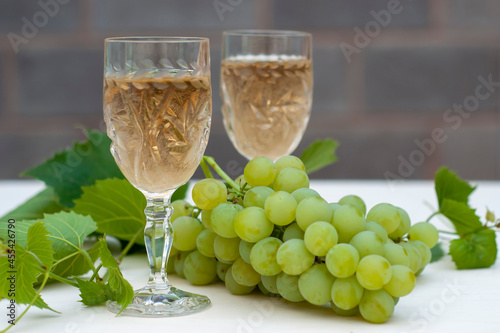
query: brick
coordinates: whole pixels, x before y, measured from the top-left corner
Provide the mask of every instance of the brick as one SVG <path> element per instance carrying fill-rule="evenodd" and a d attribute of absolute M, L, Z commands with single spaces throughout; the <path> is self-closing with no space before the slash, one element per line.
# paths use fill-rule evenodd
<path fill-rule="evenodd" d="M 0 115 L 2 114 L 4 109 L 5 109 L 6 105 L 5 106 L 6 100 L 6 93 L 4 90 L 3 83 L 6 81 L 3 75 L 3 70 L 2 65 L 3 67 L 2 60 L 2 55 L 0 52 Z"/>
<path fill-rule="evenodd" d="M 442 144 L 443 152 L 443 159 L 442 164 L 447 166 L 458 173 L 462 177 L 466 179 L 500 179 L 500 159 L 499 155 L 500 149 L 500 132 L 498 128 L 492 128 L 476 127 L 474 128 L 461 128 L 455 131 L 449 130 L 447 134 L 449 138 Z"/>
<path fill-rule="evenodd" d="M 10 179 L 19 178 L 19 174 L 53 156 L 54 152 L 64 149 L 71 145 L 74 140 L 82 138 L 76 134 L 38 135 L 29 134 L 25 135 L 9 134 L 0 134 L 0 150 L 2 153 L 2 163 L 0 163 L 0 179 Z"/>
<path fill-rule="evenodd" d="M 320 132 L 316 132 L 309 127 L 302 141 L 294 153 L 294 155 L 300 156 L 304 149 L 315 140 L 330 137 L 341 142 L 337 150 L 338 161 L 334 164 L 312 174 L 311 178 L 344 179 L 385 179 L 385 173 L 388 172 L 398 175 L 399 158 L 400 154 L 404 159 L 408 159 L 411 152 L 417 148 L 414 142 L 415 139 L 422 139 L 426 136 L 424 132 L 418 131 L 411 131 L 395 130 L 391 131 L 371 129 L 347 130 L 334 131 L 334 133 Z M 426 157 L 423 164 L 416 167 L 412 174 L 407 177 L 401 177 L 407 179 L 413 179 L 424 178 L 426 166 L 435 156 Z"/>
<path fill-rule="evenodd" d="M 185 0 L 181 1 L 169 0 L 144 0 L 140 1 L 130 0 L 99 0 L 94 2 L 92 13 L 93 17 L 93 24 L 98 31 L 142 31 L 161 30 L 168 34 L 164 29 L 174 30 L 213 29 L 227 29 L 234 28 L 241 29 L 254 27 L 255 15 L 254 1 L 243 0 L 238 6 L 227 5 L 230 3 L 236 3 L 238 1 L 218 0 L 231 8 L 219 15 L 212 1 Z"/>
<path fill-rule="evenodd" d="M 39 12 L 46 13 L 46 11 L 40 6 L 39 2 L 46 4 L 51 3 L 56 0 L 40 0 L 36 1 L 32 0 L 0 0 L 0 8 L 3 8 L 0 12 L 0 31 L 9 32 L 13 32 L 19 34 L 24 24 L 22 18 L 25 17 L 29 22 L 34 23 L 38 20 L 43 20 L 42 14 L 38 15 Z M 51 5 L 49 10 L 54 12 L 49 12 L 47 25 L 39 27 L 40 31 L 62 31 L 75 30 L 78 25 L 78 0 L 70 0 L 67 4 L 61 5 L 57 8 Z M 36 16 L 34 21 L 35 14 Z"/>
<path fill-rule="evenodd" d="M 71 114 L 80 115 L 102 113 L 102 96 L 103 50 L 65 50 L 57 49 L 44 51 L 27 50 L 20 52 L 18 63 L 19 79 L 19 110 L 22 115 L 30 116 L 51 115 L 66 115 Z"/>
<path fill-rule="evenodd" d="M 383 111 L 414 112 L 442 112 L 456 104 L 462 104 L 467 97 L 475 94 L 475 89 L 479 83 L 478 76 L 487 77 L 491 74 L 494 81 L 498 81 L 498 71 L 496 63 L 498 53 L 495 49 L 447 47 L 371 47 L 365 51 L 366 61 L 365 67 L 366 93 L 365 97 L 367 109 L 372 112 Z M 490 97 L 480 102 L 479 110 L 485 110 L 496 107 L 498 98 L 498 88 Z"/>
<path fill-rule="evenodd" d="M 458 27 L 496 27 L 500 26 L 500 2 L 497 0 L 451 0 L 448 6 L 447 19 L 448 25 Z"/>
<path fill-rule="evenodd" d="M 349 28 L 357 26 L 363 29 L 367 22 L 375 20 L 370 11 L 378 12 L 383 9 L 387 9 L 389 0 L 372 0 L 368 2 L 364 0 L 353 0 L 349 1 L 341 0 L 332 0 L 328 1 L 314 0 L 274 0 L 273 7 L 273 12 L 274 24 L 276 28 L 284 29 L 311 28 Z M 401 0 L 401 12 L 391 16 L 389 28 L 417 28 L 426 27 L 429 21 L 428 12 L 428 0 L 410 2 Z"/>
<path fill-rule="evenodd" d="M 346 111 L 345 88 L 345 73 L 343 56 L 339 48 L 331 47 L 315 47 L 313 51 L 313 64 L 314 76 L 313 99 L 313 112 L 317 112 Z"/>

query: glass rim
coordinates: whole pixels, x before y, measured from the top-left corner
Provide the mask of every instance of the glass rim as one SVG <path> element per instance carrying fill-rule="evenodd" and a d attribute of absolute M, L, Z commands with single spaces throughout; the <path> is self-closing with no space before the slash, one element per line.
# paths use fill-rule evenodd
<path fill-rule="evenodd" d="M 109 37 L 104 39 L 105 43 L 139 43 L 137 44 L 145 43 L 143 44 L 150 43 L 182 43 L 205 42 L 209 42 L 209 38 L 203 37 L 193 37 L 171 36 L 127 36 L 123 37 Z"/>
<path fill-rule="evenodd" d="M 223 31 L 224 36 L 230 35 L 228 36 L 247 36 L 268 37 L 310 37 L 311 33 L 306 32 L 302 31 L 290 30 L 278 30 L 262 29 L 264 30 L 256 29 L 245 29 L 241 30 L 231 30 Z"/>

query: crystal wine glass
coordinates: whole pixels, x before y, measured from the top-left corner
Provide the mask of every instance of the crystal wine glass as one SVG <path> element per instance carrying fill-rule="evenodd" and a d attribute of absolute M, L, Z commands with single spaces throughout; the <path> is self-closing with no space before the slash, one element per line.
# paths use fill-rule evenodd
<path fill-rule="evenodd" d="M 145 287 L 136 291 L 132 303 L 123 311 L 123 315 L 158 317 L 184 315 L 201 310 L 210 305 L 208 297 L 185 292 L 172 286 L 166 277 L 166 264 L 172 244 L 173 235 L 170 222 L 171 210 L 170 199 L 175 190 L 190 179 L 200 162 L 208 141 L 212 110 L 210 74 L 209 41 L 205 38 L 161 37 L 125 37 L 105 39 L 104 92 L 104 113 L 108 135 L 112 139 L 111 151 L 121 171 L 130 182 L 144 194 L 147 200 L 144 236 L 150 268 L 149 281 Z M 107 306 L 110 311 L 118 313 L 122 307 L 115 302 L 108 301 Z"/>
<path fill-rule="evenodd" d="M 307 126 L 311 109 L 313 80 L 311 52 L 312 37 L 309 33 L 294 31 L 266 30 L 239 30 L 224 32 L 221 71 L 221 95 L 223 102 L 222 110 L 226 131 L 237 150 L 248 159 L 261 156 L 275 160 L 294 151 L 301 139 Z"/>

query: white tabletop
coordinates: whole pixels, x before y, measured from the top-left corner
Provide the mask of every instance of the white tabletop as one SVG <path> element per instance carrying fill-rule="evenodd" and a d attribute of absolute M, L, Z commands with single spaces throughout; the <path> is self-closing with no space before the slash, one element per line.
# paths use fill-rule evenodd
<path fill-rule="evenodd" d="M 132 332 L 140 330 L 150 332 L 235 332 L 239 333 L 262 332 L 419 332 L 498 332 L 500 328 L 500 267 L 498 263 L 487 269 L 457 271 L 447 255 L 443 260 L 429 265 L 418 278 L 416 287 L 411 294 L 400 299 L 393 316 L 387 323 L 378 325 L 367 323 L 359 317 L 347 318 L 338 316 L 328 307 L 318 307 L 304 303 L 294 304 L 256 294 L 241 296 L 233 296 L 220 284 L 197 287 L 174 275 L 170 276 L 170 281 L 176 286 L 190 291 L 207 295 L 212 301 L 211 307 L 199 313 L 184 317 L 156 318 L 117 317 L 102 307 L 86 307 L 79 303 L 78 289 L 66 285 L 56 284 L 47 286 L 42 293 L 44 299 L 51 307 L 63 313 L 58 314 L 34 308 L 10 331 L 29 333 Z M 425 219 L 431 212 L 425 201 L 436 207 L 436 201 L 432 181 L 409 181 L 390 186 L 384 181 L 312 181 L 311 186 L 329 201 L 335 201 L 347 194 L 356 194 L 362 197 L 370 207 L 379 202 L 388 202 L 402 207 L 408 211 L 414 223 Z M 43 184 L 30 181 L 0 181 L 0 216 L 43 188 Z M 478 208 L 478 214 L 483 217 L 486 206 L 500 215 L 500 182 L 477 182 L 478 188 L 471 196 L 471 205 Z M 145 255 L 135 255 L 125 258 L 121 267 L 124 275 L 134 287 L 142 287 L 147 279 L 148 267 Z M 0 322 L 0 330 L 6 327 L 5 300 L 0 305 L 3 310 Z M 447 228 L 444 224 L 437 227 Z"/>

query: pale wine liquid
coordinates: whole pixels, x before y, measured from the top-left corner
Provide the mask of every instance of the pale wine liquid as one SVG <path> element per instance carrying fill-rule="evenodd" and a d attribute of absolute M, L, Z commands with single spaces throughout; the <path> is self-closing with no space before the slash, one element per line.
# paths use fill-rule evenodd
<path fill-rule="evenodd" d="M 223 100 L 223 107 L 224 123 L 230 138 L 238 151 L 248 159 L 260 156 L 269 157 L 272 161 L 291 153 L 298 145 L 306 128 L 309 118 L 312 100 L 312 68 L 311 61 L 299 58 L 284 60 L 271 56 L 259 56 L 258 58 L 238 57 L 223 61 L 221 65 L 221 93 Z"/>
<path fill-rule="evenodd" d="M 104 112 L 109 135 L 113 142 L 111 150 L 118 165 L 127 179 L 140 190 L 152 193 L 161 193 L 179 186 L 188 181 L 196 169 L 204 152 L 208 140 L 212 109 L 210 78 L 206 76 L 194 77 L 144 79 L 124 78 L 104 78 Z"/>

